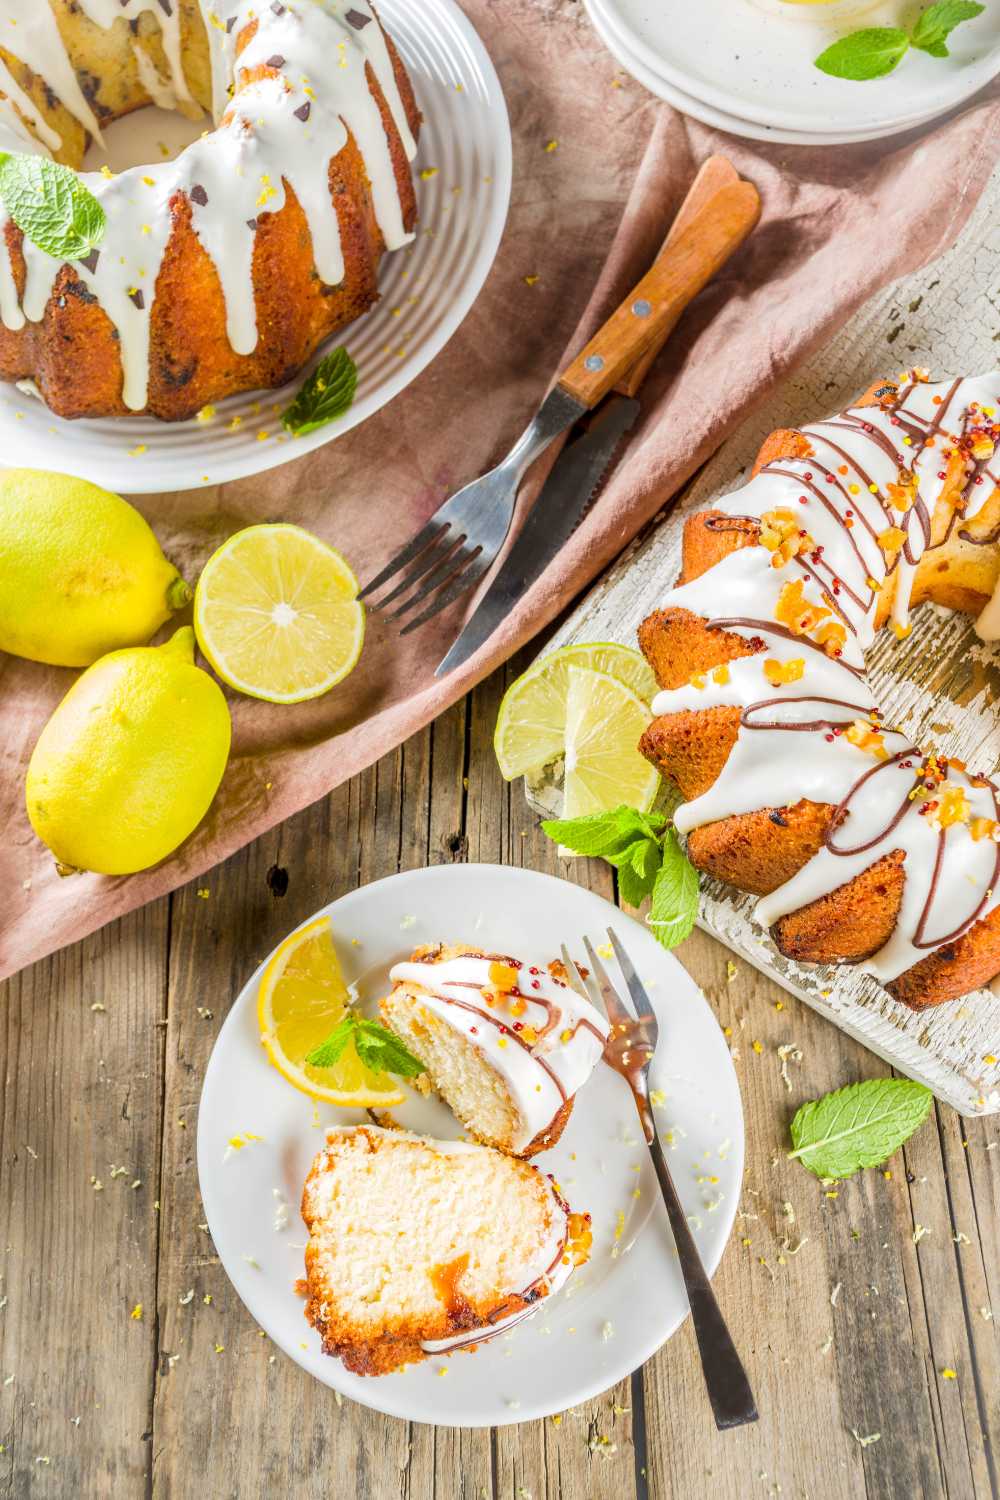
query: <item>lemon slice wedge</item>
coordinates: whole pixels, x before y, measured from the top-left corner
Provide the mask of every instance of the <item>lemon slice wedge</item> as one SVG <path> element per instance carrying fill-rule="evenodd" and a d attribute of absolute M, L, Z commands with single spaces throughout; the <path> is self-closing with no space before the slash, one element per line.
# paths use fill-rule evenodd
<path fill-rule="evenodd" d="M 652 716 L 646 702 L 621 681 L 607 673 L 570 664 L 566 705 L 564 797 L 562 816 L 567 819 L 612 810 L 624 803 L 643 812 L 651 810 L 659 788 L 659 772 L 638 752 L 638 743 Z"/>
<path fill-rule="evenodd" d="M 493 744 L 502 775 L 508 780 L 544 769 L 564 753 L 570 668 L 577 666 L 612 675 L 647 704 L 659 690 L 650 668 L 637 650 L 612 642 L 575 644 L 560 648 L 536 662 L 511 685 L 501 702 Z"/>
<path fill-rule="evenodd" d="M 342 555 L 308 532 L 289 523 L 249 527 L 233 536 L 211 557 L 199 579 L 195 595 L 194 624 L 200 648 L 221 680 L 241 693 L 275 703 L 293 703 L 321 696 L 346 677 L 357 663 L 364 642 L 365 612 L 357 597 L 358 581 Z"/>
<path fill-rule="evenodd" d="M 362 1062 L 351 1039 L 333 1067 L 314 1067 L 304 1059 L 325 1040 L 349 1008 L 350 999 L 333 943 L 329 916 L 322 916 L 287 937 L 270 960 L 261 979 L 258 998 L 258 1017 L 261 1039 L 271 1064 L 296 1088 L 314 1098 L 345 1107 L 384 1108 L 401 1103 L 406 1097 L 389 1074 L 372 1071 Z"/>

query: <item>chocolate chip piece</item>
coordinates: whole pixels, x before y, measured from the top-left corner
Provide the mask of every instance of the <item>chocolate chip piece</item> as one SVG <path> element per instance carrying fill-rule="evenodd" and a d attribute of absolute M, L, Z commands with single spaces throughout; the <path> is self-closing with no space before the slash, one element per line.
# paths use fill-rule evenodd
<path fill-rule="evenodd" d="M 208 195 L 204 187 L 199 184 L 194 184 L 190 191 L 190 197 L 193 202 L 201 206 L 206 206 L 209 200 Z"/>
<path fill-rule="evenodd" d="M 248 227 L 253 231 L 256 232 L 258 228 L 258 221 L 255 217 L 247 220 Z"/>
<path fill-rule="evenodd" d="M 96 271 L 100 256 L 99 249 L 93 249 L 87 256 L 81 257 L 79 263 L 87 269 L 93 275 Z"/>
<path fill-rule="evenodd" d="M 372 18 L 352 8 L 345 15 L 344 20 L 355 29 L 359 31 L 369 24 Z"/>
<path fill-rule="evenodd" d="M 144 294 L 139 288 L 129 292 L 129 297 L 137 309 L 143 310 L 145 306 Z"/>
<path fill-rule="evenodd" d="M 231 33 L 236 23 L 236 16 L 229 18 L 226 23 L 226 33 Z"/>
<path fill-rule="evenodd" d="M 294 111 L 295 117 L 304 122 L 309 119 L 311 111 L 311 103 L 307 100 L 304 104 Z"/>

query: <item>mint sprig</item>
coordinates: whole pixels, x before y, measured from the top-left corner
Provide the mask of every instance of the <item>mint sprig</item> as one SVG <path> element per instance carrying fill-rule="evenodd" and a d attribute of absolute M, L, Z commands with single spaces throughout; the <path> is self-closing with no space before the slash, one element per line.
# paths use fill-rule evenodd
<path fill-rule="evenodd" d="M 652 900 L 647 920 L 659 942 L 670 950 L 690 934 L 698 911 L 698 875 L 685 856 L 666 817 L 658 813 L 643 813 L 624 804 L 611 811 L 565 820 L 545 820 L 541 826 L 547 836 L 575 853 L 601 857 L 616 868 L 620 895 L 627 904 L 638 907 L 648 895 Z"/>
<path fill-rule="evenodd" d="M 353 1040 L 358 1057 L 364 1065 L 374 1071 L 392 1073 L 402 1076 L 416 1076 L 425 1071 L 424 1064 L 409 1051 L 395 1034 L 377 1023 L 355 1014 L 346 1014 L 325 1040 L 305 1056 L 305 1062 L 312 1067 L 328 1068 L 334 1066 L 342 1055 L 349 1041 Z"/>
<path fill-rule="evenodd" d="M 106 216 L 101 205 L 74 171 L 44 156 L 15 153 L 0 153 L 0 201 L 12 220 L 30 242 L 51 256 L 67 260 L 82 260 L 98 247 L 106 231 Z"/>
<path fill-rule="evenodd" d="M 932 1103 L 931 1091 L 923 1085 L 908 1079 L 878 1078 L 841 1088 L 799 1108 L 789 1127 L 794 1148 L 788 1159 L 797 1159 L 815 1175 L 835 1180 L 850 1176 L 862 1168 L 881 1165 L 925 1121 Z"/>
<path fill-rule="evenodd" d="M 814 60 L 815 67 L 832 76 L 854 81 L 865 81 L 885 76 L 893 70 L 912 47 L 936 57 L 949 56 L 946 39 L 956 26 L 979 15 L 986 8 L 976 0 L 938 0 L 922 13 L 910 32 L 900 27 L 878 27 L 861 29 L 836 41 Z"/>
<path fill-rule="evenodd" d="M 354 402 L 358 377 L 357 367 L 345 347 L 340 346 L 322 359 L 316 369 L 303 384 L 297 395 L 281 416 L 282 425 L 294 436 L 303 436 L 344 415 Z"/>

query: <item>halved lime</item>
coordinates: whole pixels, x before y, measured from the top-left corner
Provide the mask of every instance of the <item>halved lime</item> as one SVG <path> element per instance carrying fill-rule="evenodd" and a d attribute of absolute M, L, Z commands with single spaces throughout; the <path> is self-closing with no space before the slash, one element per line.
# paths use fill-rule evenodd
<path fill-rule="evenodd" d="M 573 665 L 569 667 L 566 706 L 563 818 L 571 818 L 611 810 L 624 803 L 641 811 L 650 810 L 656 797 L 660 779 L 657 770 L 638 752 L 638 743 L 652 716 L 647 703 L 626 685 L 609 674 Z"/>
<path fill-rule="evenodd" d="M 502 775 L 509 780 L 541 769 L 559 758 L 564 752 L 570 668 L 579 667 L 611 675 L 648 704 L 659 689 L 651 670 L 638 650 L 612 642 L 574 644 L 558 649 L 536 662 L 510 686 L 501 703 L 493 742 Z"/>
<path fill-rule="evenodd" d="M 197 584 L 193 622 L 200 647 L 218 677 L 240 692 L 275 703 L 294 703 L 320 696 L 346 677 L 355 667 L 364 641 L 365 609 L 357 598 L 358 580 L 341 554 L 307 531 L 288 523 L 254 525 L 229 538 L 208 561 Z"/>

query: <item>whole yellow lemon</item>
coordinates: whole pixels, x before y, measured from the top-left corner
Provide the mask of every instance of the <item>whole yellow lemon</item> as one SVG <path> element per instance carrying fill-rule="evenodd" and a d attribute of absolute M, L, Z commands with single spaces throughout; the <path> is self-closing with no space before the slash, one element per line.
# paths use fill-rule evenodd
<path fill-rule="evenodd" d="M 171 614 L 191 600 L 191 591 L 162 551 L 147 521 L 125 500 L 86 481 L 59 474 L 27 469 L 0 471 L 0 651 L 55 665 L 87 666 L 111 650 L 146 643 Z"/>
<path fill-rule="evenodd" d="M 164 646 L 128 649 L 107 654 L 81 675 L 54 712 L 33 750 L 26 781 L 27 810 L 32 826 L 64 871 L 83 870 L 109 875 L 127 874 L 155 865 L 183 842 L 206 814 L 221 781 L 230 749 L 231 723 L 225 697 L 214 679 L 194 663 L 194 631 L 184 626 Z"/>

